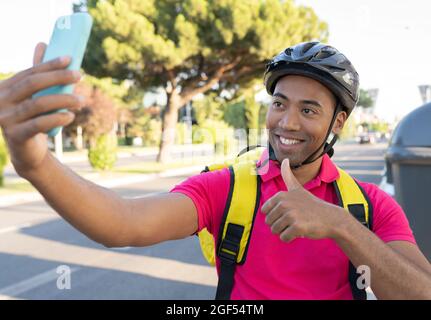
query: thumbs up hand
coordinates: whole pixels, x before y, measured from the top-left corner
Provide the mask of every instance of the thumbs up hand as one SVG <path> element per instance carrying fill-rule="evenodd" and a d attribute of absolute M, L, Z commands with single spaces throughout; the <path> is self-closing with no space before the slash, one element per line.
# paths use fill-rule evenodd
<path fill-rule="evenodd" d="M 342 208 L 319 199 L 304 188 L 294 175 L 290 167 L 289 159 L 285 159 L 282 163 L 281 168 L 281 174 L 288 191 L 283 191 L 279 192 L 265 202 L 261 209 L 262 213 L 266 215 L 265 222 L 270 226 L 272 233 L 278 234 L 281 240 L 285 242 L 289 242 L 299 237 L 301 238 L 305 237 L 313 239 L 334 238 L 338 227 L 344 216 L 348 218 L 348 213 Z"/>
<path fill-rule="evenodd" d="M 301 184 L 296 178 L 293 173 L 290 167 L 290 162 L 288 158 L 287 158 L 282 162 L 281 169 L 281 174 L 284 182 L 289 191 L 298 190 L 305 190 Z"/>

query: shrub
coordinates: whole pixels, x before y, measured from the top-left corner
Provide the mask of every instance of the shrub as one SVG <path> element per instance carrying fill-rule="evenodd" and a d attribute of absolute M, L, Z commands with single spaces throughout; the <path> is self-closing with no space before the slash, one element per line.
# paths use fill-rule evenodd
<path fill-rule="evenodd" d="M 112 169 L 117 159 L 116 151 L 117 145 L 116 136 L 111 134 L 105 134 L 96 138 L 94 145 L 89 147 L 88 155 L 89 161 L 92 167 L 97 170 L 107 170 Z"/>

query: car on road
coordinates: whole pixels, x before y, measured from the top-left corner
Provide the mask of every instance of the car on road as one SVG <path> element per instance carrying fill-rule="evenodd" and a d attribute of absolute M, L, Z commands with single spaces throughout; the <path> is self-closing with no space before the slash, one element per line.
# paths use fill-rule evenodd
<path fill-rule="evenodd" d="M 367 143 L 373 144 L 377 142 L 377 138 L 375 134 L 370 132 L 360 134 L 357 138 L 357 142 L 358 140 L 359 144 L 369 144 Z"/>

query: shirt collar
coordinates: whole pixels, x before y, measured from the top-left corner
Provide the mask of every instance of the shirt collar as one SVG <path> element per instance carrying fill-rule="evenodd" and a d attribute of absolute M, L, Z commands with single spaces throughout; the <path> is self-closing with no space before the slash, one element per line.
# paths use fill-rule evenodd
<path fill-rule="evenodd" d="M 320 185 L 321 181 L 327 183 L 331 183 L 336 180 L 339 176 L 338 170 L 336 166 L 328 155 L 324 154 L 323 156 L 320 170 L 316 177 L 310 181 L 306 183 L 304 187 L 308 186 L 309 187 L 316 185 Z M 258 174 L 260 175 L 263 182 L 266 182 L 280 175 L 280 165 L 278 161 L 270 160 L 269 157 L 268 149 L 265 149 L 262 154 L 257 164 L 258 168 Z"/>

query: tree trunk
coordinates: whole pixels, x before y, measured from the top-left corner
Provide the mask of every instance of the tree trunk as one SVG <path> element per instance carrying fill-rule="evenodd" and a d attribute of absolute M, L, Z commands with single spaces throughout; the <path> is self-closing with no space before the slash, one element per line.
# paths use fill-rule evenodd
<path fill-rule="evenodd" d="M 83 150 L 83 141 L 82 128 L 81 126 L 77 126 L 77 133 L 75 143 L 76 149 L 80 151 Z"/>
<path fill-rule="evenodd" d="M 175 141 L 175 137 L 176 125 L 178 121 L 178 111 L 181 107 L 181 99 L 178 93 L 174 89 L 173 92 L 167 94 L 167 104 L 163 115 L 162 124 L 162 136 L 159 147 L 159 152 L 157 158 L 158 162 L 166 163 L 170 160 L 172 147 Z"/>

